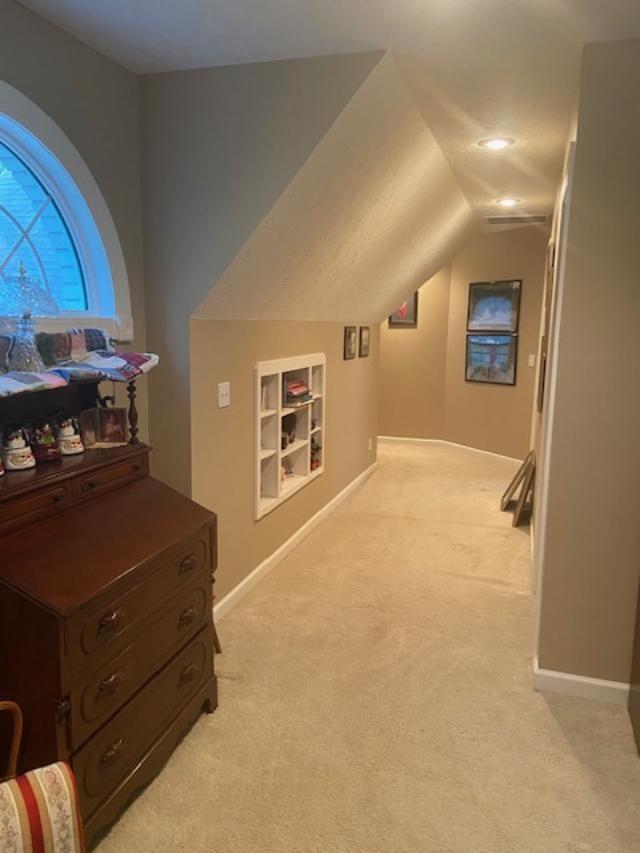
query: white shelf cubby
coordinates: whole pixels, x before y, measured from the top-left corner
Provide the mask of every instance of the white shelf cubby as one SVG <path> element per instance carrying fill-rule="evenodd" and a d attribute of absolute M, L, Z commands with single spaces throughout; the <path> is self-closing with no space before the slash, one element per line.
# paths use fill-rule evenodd
<path fill-rule="evenodd" d="M 324 451 L 326 396 L 326 357 L 321 353 L 257 363 L 255 375 L 256 400 L 255 423 L 255 518 L 260 519 L 324 472 Z M 287 381 L 299 379 L 308 387 L 313 398 L 300 405 L 292 406 L 287 399 L 286 392 Z M 282 447 L 283 436 L 295 430 L 294 440 Z"/>

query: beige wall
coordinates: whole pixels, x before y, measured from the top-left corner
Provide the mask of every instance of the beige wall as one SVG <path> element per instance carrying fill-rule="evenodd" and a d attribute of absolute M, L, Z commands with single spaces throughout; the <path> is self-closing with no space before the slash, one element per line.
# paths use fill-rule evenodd
<path fill-rule="evenodd" d="M 640 98 L 640 40 L 587 46 L 584 56 L 572 193 L 570 203 L 562 306 L 558 329 L 557 383 L 551 429 L 546 526 L 540 606 L 539 663 L 544 668 L 616 681 L 629 681 L 640 562 L 638 510 L 640 503 L 640 405 L 638 398 L 640 291 L 637 274 L 640 267 L 639 155 L 640 149 L 640 113 L 631 107 Z"/>
<path fill-rule="evenodd" d="M 450 277 L 450 265 L 421 287 L 418 293 L 418 324 L 416 328 L 389 328 L 387 320 L 380 326 L 380 362 L 379 423 L 380 435 L 444 439 L 445 397 Z"/>
<path fill-rule="evenodd" d="M 445 433 L 447 440 L 522 459 L 529 450 L 530 432 L 536 370 L 528 365 L 528 355 L 537 355 L 538 337 L 544 281 L 544 269 L 548 234 L 545 229 L 524 228 L 480 236 L 469 241 L 454 259 L 452 265 L 449 316 L 445 420 Z M 484 385 L 465 381 L 465 345 L 469 282 L 506 279 L 523 279 L 518 340 L 518 358 L 516 386 Z"/>
<path fill-rule="evenodd" d="M 419 289 L 418 329 L 390 329 L 383 322 L 381 332 L 381 367 L 380 422 L 381 434 L 425 438 L 438 438 L 522 459 L 528 452 L 536 371 L 528 366 L 528 354 L 537 354 L 547 235 L 542 229 L 525 228 L 475 236 L 467 241 L 448 267 Z M 523 279 L 519 335 L 517 381 L 515 386 L 484 385 L 465 381 L 465 354 L 468 289 L 470 282 L 517 278 Z"/>
<path fill-rule="evenodd" d="M 150 378 L 151 396 L 150 410 L 153 474 L 186 494 L 190 494 L 189 397 L 189 318 L 269 210 L 378 60 L 381 54 L 359 55 L 264 63 L 148 76 L 142 80 L 143 162 L 148 329 L 148 346 L 161 354 L 161 365 Z"/>
<path fill-rule="evenodd" d="M 191 325 L 192 480 L 194 499 L 217 512 L 219 527 L 219 568 L 216 591 L 218 599 L 224 596 L 351 481 L 375 461 L 377 426 L 377 389 L 379 346 L 377 327 L 372 327 L 370 356 L 343 361 L 343 325 L 338 323 L 318 322 L 225 321 L 193 319 Z M 324 351 L 327 358 L 326 391 L 325 472 L 259 521 L 254 521 L 254 368 L 258 361 Z M 216 385 L 223 381 L 231 382 L 231 407 L 217 409 Z"/>
<path fill-rule="evenodd" d="M 145 319 L 140 172 L 138 81 L 136 77 L 55 26 L 10 0 L 0 0 L 0 78 L 29 98 L 57 123 L 80 153 L 96 181 L 111 212 L 123 250 L 130 284 L 135 337 L 132 347 L 145 348 Z M 146 380 L 139 380 L 139 401 L 141 436 L 147 434 Z"/>

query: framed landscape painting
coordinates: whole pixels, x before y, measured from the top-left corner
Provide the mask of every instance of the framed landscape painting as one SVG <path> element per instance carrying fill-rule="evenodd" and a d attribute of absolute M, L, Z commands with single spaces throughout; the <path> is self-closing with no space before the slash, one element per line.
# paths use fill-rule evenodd
<path fill-rule="evenodd" d="M 473 382 L 508 385 L 515 385 L 516 381 L 517 353 L 517 335 L 467 335 L 465 377 L 466 381 Z"/>
<path fill-rule="evenodd" d="M 357 326 L 345 326 L 344 329 L 343 354 L 343 359 L 348 360 L 356 358 L 358 337 L 357 336 Z"/>
<path fill-rule="evenodd" d="M 468 313 L 467 331 L 472 332 L 504 332 L 514 334 L 518 329 L 522 280 L 512 280 L 510 281 L 482 282 L 470 283 L 469 288 Z"/>
<path fill-rule="evenodd" d="M 370 326 L 361 326 L 359 329 L 359 352 L 358 350 L 359 357 L 368 357 L 370 346 Z"/>
<path fill-rule="evenodd" d="M 388 323 L 389 327 L 398 327 L 413 328 L 417 327 L 418 297 L 418 292 L 415 292 L 411 298 L 404 302 L 389 316 Z"/>

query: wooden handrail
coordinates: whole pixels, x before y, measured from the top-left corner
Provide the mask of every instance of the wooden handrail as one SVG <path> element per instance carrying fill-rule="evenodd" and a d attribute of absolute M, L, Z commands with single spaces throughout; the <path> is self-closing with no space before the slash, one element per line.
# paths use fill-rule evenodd
<path fill-rule="evenodd" d="M 9 701 L 0 701 L 0 712 L 5 711 L 10 712 L 13 718 L 13 732 L 6 774 L 4 777 L 0 777 L 0 781 L 5 781 L 16 777 L 18 756 L 21 742 L 23 725 L 23 716 L 20 708 L 16 703 Z"/>

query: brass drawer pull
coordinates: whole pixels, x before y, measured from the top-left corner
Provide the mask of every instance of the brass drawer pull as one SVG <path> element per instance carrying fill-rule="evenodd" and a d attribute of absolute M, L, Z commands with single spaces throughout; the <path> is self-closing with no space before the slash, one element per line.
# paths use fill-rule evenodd
<path fill-rule="evenodd" d="M 190 554 L 181 561 L 179 565 L 179 574 L 182 576 L 188 574 L 194 570 L 197 566 L 197 560 L 194 554 Z"/>
<path fill-rule="evenodd" d="M 98 487 L 98 481 L 94 480 L 88 480 L 83 483 L 82 489 L 86 492 L 94 490 Z"/>
<path fill-rule="evenodd" d="M 119 760 L 126 747 L 125 739 L 121 737 L 115 742 L 104 752 L 100 758 L 100 770 L 105 770 L 116 764 Z"/>
<path fill-rule="evenodd" d="M 124 673 L 121 671 L 117 671 L 105 678 L 98 687 L 98 700 L 111 696 L 120 688 L 124 679 Z"/>
<path fill-rule="evenodd" d="M 180 615 L 178 625 L 178 629 L 183 629 L 191 625 L 195 620 L 197 616 L 197 612 L 195 607 L 191 606 L 183 611 Z"/>
<path fill-rule="evenodd" d="M 132 465 L 132 468 L 133 472 L 137 473 L 142 471 L 143 467 L 142 463 L 136 463 Z"/>
<path fill-rule="evenodd" d="M 60 490 L 60 491 L 55 492 L 52 497 L 53 502 L 55 503 L 59 503 L 63 501 L 65 497 L 66 493 L 64 491 Z"/>
<path fill-rule="evenodd" d="M 99 637 L 105 634 L 109 634 L 115 631 L 124 618 L 124 613 L 122 609 L 118 608 L 107 614 L 100 620 L 98 627 L 97 633 Z"/>
<path fill-rule="evenodd" d="M 199 668 L 194 664 L 188 664 L 182 671 L 180 675 L 179 682 L 179 686 L 181 686 L 194 680 L 195 680 L 199 673 Z"/>

